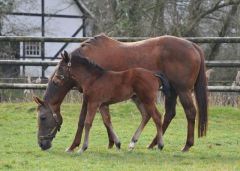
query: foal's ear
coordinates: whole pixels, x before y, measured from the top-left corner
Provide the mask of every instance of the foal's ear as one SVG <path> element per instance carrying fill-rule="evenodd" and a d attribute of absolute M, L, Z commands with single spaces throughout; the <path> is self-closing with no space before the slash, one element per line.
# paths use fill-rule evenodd
<path fill-rule="evenodd" d="M 64 50 L 63 54 L 61 54 L 62 57 L 65 62 L 66 63 L 67 63 L 71 60 L 70 59 L 68 52 Z"/>
<path fill-rule="evenodd" d="M 44 103 L 41 99 L 36 96 L 33 96 L 33 100 L 39 105 L 44 105 Z"/>

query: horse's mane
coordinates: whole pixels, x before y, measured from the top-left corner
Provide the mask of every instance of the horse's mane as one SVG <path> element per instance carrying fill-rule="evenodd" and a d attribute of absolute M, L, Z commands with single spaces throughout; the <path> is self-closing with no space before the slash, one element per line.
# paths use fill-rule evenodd
<path fill-rule="evenodd" d="M 107 42 L 111 42 L 112 45 L 113 42 L 117 42 L 119 43 L 118 41 L 113 39 L 109 37 L 103 33 L 100 34 L 88 39 L 81 43 L 80 49 L 83 48 L 90 47 L 94 47 L 92 46 L 97 47 L 102 45 L 106 46 Z"/>
<path fill-rule="evenodd" d="M 71 56 L 71 66 L 74 67 L 79 67 L 79 65 L 84 66 L 86 70 L 88 70 L 90 72 L 96 72 L 101 74 L 105 72 L 106 70 L 104 69 L 100 66 L 94 62 L 90 60 L 86 57 L 84 57 L 79 53 L 72 53 Z"/>
<path fill-rule="evenodd" d="M 57 92 L 59 91 L 59 87 L 54 84 L 52 79 L 53 79 L 54 76 L 57 70 L 58 66 L 57 64 L 57 66 L 54 70 L 54 71 L 49 78 L 48 81 L 47 87 L 44 94 L 43 99 L 45 101 L 47 101 L 56 95 L 56 91 Z"/>
<path fill-rule="evenodd" d="M 46 90 L 45 91 L 43 98 L 44 101 L 47 101 L 53 97 L 54 97 L 54 96 L 56 92 L 57 90 L 58 92 L 58 87 L 53 83 L 52 78 L 54 74 L 49 78 L 49 79 Z M 55 71 L 54 72 L 55 74 Z"/>

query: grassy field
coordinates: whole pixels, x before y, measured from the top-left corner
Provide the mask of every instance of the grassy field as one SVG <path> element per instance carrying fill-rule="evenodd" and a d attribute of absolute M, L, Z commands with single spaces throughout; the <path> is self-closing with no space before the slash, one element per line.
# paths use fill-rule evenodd
<path fill-rule="evenodd" d="M 156 131 L 152 121 L 148 124 L 142 134 L 136 147 L 133 151 L 128 151 L 128 144 L 132 136 L 140 121 L 140 115 L 132 103 L 128 102 L 111 106 L 112 118 L 113 125 L 122 143 L 122 148 L 119 152 L 114 148 L 110 150 L 107 148 L 108 138 L 100 116 L 96 116 L 90 135 L 90 141 L 89 148 L 83 155 L 68 154 L 63 151 L 70 145 L 75 133 L 80 105 L 74 104 L 65 104 L 61 107 L 64 120 L 61 130 L 57 135 L 53 142 L 53 148 L 47 151 L 41 151 L 37 144 L 36 133 L 37 128 L 36 123 L 36 113 L 35 104 L 31 103 L 12 103 L 0 104 L 0 136 L 1 140 L 0 147 L 0 170 L 99 170 L 161 170 L 226 170 L 240 170 L 240 109 L 228 107 L 210 107 L 208 137 L 199 139 L 195 137 L 195 145 L 188 154 L 180 152 L 186 140 L 186 121 L 185 116 L 181 107 L 177 106 L 177 116 L 172 122 L 164 137 L 165 146 L 163 151 L 145 149 L 154 136 Z M 163 107 L 158 108 L 163 112 Z"/>

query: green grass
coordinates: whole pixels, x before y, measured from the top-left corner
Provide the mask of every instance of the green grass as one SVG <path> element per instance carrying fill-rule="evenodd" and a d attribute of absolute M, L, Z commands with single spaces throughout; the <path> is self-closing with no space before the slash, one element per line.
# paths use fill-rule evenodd
<path fill-rule="evenodd" d="M 185 116 L 181 107 L 177 107 L 177 115 L 170 125 L 164 137 L 165 146 L 163 151 L 146 149 L 146 146 L 150 143 L 156 132 L 153 122 L 149 122 L 142 134 L 134 150 L 128 152 L 128 144 L 135 130 L 140 122 L 140 115 L 132 103 L 128 102 L 111 106 L 112 120 L 114 128 L 122 143 L 122 148 L 119 152 L 115 148 L 108 150 L 107 145 L 108 141 L 106 132 L 99 114 L 95 118 L 90 134 L 90 142 L 88 150 L 81 155 L 72 154 L 68 154 L 64 152 L 71 142 L 74 136 L 77 124 L 80 105 L 74 104 L 65 104 L 61 107 L 64 120 L 61 131 L 54 140 L 52 149 L 45 151 L 41 151 L 37 144 L 37 140 L 36 133 L 37 129 L 35 104 L 31 103 L 12 103 L 0 104 L 0 170 L 99 170 L 161 170 L 236 170 L 240 170 L 240 109 L 228 107 L 211 107 L 209 118 L 209 130 L 206 138 L 195 138 L 195 145 L 188 154 L 180 152 L 186 140 L 186 121 Z M 163 112 L 163 108 L 159 106 L 159 110 Z"/>

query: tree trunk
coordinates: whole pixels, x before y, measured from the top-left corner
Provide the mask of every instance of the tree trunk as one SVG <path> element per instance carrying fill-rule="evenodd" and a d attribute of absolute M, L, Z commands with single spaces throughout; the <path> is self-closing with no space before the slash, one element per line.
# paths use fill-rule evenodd
<path fill-rule="evenodd" d="M 228 13 L 223 22 L 223 25 L 221 29 L 218 34 L 219 37 L 223 37 L 225 36 L 230 25 L 233 17 L 235 17 L 237 13 L 238 7 L 240 5 L 233 5 L 231 8 L 230 12 Z M 219 52 L 219 49 L 221 45 L 220 43 L 212 43 L 214 44 L 210 45 L 210 51 L 207 56 L 207 59 L 210 60 L 215 60 L 215 59 Z"/>
<path fill-rule="evenodd" d="M 160 34 L 160 35 L 165 34 L 164 18 L 164 14 L 165 2 L 164 0 L 156 0 L 155 4 L 156 4 L 154 9 L 153 18 L 151 24 L 151 28 L 150 35 L 152 36 L 156 36 Z M 160 26 L 158 27 L 155 26 Z"/>

